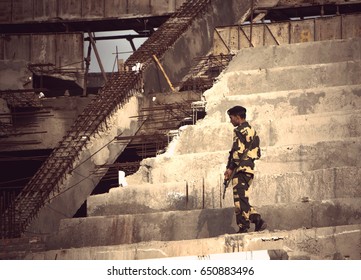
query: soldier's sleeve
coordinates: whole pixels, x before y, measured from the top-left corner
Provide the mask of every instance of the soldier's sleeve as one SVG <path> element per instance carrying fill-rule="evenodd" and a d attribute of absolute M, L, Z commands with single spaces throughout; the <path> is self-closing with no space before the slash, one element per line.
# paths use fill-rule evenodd
<path fill-rule="evenodd" d="M 226 168 L 232 170 L 236 168 L 237 164 L 236 164 L 234 156 L 238 149 L 238 146 L 236 134 L 234 132 L 233 143 L 231 150 L 229 151 L 229 155 L 227 164 Z"/>

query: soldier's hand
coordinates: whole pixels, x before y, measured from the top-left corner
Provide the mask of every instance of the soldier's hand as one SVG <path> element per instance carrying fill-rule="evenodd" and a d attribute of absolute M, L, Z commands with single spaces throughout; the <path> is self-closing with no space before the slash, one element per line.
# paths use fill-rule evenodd
<path fill-rule="evenodd" d="M 227 168 L 225 172 L 224 173 L 224 179 L 227 180 L 229 179 L 232 173 L 232 170 L 228 168 L 228 170 Z"/>

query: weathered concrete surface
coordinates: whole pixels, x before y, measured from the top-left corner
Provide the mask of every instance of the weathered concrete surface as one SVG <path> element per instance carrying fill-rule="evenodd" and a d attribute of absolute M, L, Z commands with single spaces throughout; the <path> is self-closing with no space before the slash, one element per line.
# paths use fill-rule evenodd
<path fill-rule="evenodd" d="M 261 140 L 261 147 L 272 146 L 277 146 L 301 144 L 305 145 L 322 141 L 332 141 L 346 139 L 352 137 L 360 137 L 361 129 L 361 117 L 360 110 L 354 110 L 352 111 L 340 111 L 303 115 L 297 115 L 279 119 L 264 119 L 260 116 L 254 120 L 250 120 L 250 124 L 254 126 Z M 208 118 L 207 117 L 196 126 L 189 126 L 182 130 L 181 134 L 172 152 L 174 155 L 209 152 L 223 150 L 231 146 L 233 128 L 230 123 L 222 123 L 212 117 Z M 210 141 L 216 134 L 217 136 L 217 141 Z"/>
<path fill-rule="evenodd" d="M 303 89 L 327 86 L 355 85 L 360 83 L 359 78 L 359 74 L 361 71 L 361 64 L 360 60 L 351 60 L 346 62 L 306 65 L 272 68 L 253 70 L 232 71 L 227 74 L 227 88 L 218 88 L 216 83 L 213 90 L 220 90 L 225 96 L 239 94 L 250 94 L 266 92 L 271 90 L 276 91 Z"/>
<path fill-rule="evenodd" d="M 97 246 L 138 243 L 138 242 L 159 240 L 160 241 L 183 240 L 214 237 L 224 234 L 234 233 L 236 226 L 234 220 L 233 207 L 218 209 L 207 209 L 184 211 L 173 211 L 128 215 L 113 215 L 62 220 L 58 233 L 47 240 L 47 247 L 52 249 L 63 248 Z M 361 224 L 361 198 L 339 199 L 293 203 L 275 204 L 259 208 L 268 225 L 268 230 L 290 230 L 304 227 L 306 228 L 354 224 Z"/>
<path fill-rule="evenodd" d="M 93 97 L 92 96 L 86 97 L 64 97 L 48 98 L 40 99 L 40 105 L 47 109 L 44 111 L 49 111 L 49 117 L 37 116 L 27 116 L 22 121 L 24 126 L 30 123 L 36 123 L 37 126 L 36 131 L 42 131 L 47 133 L 32 134 L 30 135 L 19 135 L 12 137 L 8 137 L 3 140 L 7 141 L 26 141 L 30 140 L 39 142 L 38 144 L 26 145 L 0 145 L 0 151 L 7 151 L 11 149 L 11 151 L 37 150 L 38 149 L 52 149 L 56 147 L 58 143 L 70 128 L 77 117 L 89 103 Z M 21 127 L 16 127 L 17 129 L 21 129 Z"/>
<path fill-rule="evenodd" d="M 319 87 L 307 89 L 290 90 L 271 92 L 267 92 L 248 95 L 233 95 L 225 97 L 221 103 L 217 102 L 207 102 L 207 114 L 211 115 L 220 112 L 225 112 L 235 104 L 242 104 L 248 110 L 247 118 L 252 121 L 260 119 L 280 119 L 286 117 L 290 117 L 297 115 L 315 114 L 338 111 L 351 111 L 361 109 L 361 84 L 355 85 L 345 85 L 333 87 Z M 229 118 L 223 113 L 220 117 L 222 122 L 229 122 Z"/>
<path fill-rule="evenodd" d="M 23 60 L 29 63 L 38 64 L 52 63 L 57 69 L 66 66 L 67 73 L 58 74 L 48 73 L 46 74 L 55 77 L 63 76 L 64 79 L 77 81 L 82 87 L 82 69 L 84 69 L 83 57 L 84 57 L 84 34 L 79 32 L 78 33 L 46 34 L 19 34 L 13 35 L 11 34 L 0 38 L 0 60 L 8 60 L 12 62 L 14 60 Z M 77 74 L 68 72 L 78 70 Z M 22 72 L 23 71 L 27 70 L 27 64 Z M 61 44 L 62 48 L 58 48 Z"/>
<path fill-rule="evenodd" d="M 27 85 L 30 82 L 29 77 L 33 78 L 32 77 L 32 73 L 27 69 L 27 62 L 24 60 L 2 60 L 0 63 L 0 90 L 17 89 L 24 89 L 28 88 Z"/>
<path fill-rule="evenodd" d="M 244 49 L 240 50 L 232 60 L 229 66 L 221 75 L 218 82 L 209 90 L 204 93 L 207 103 L 207 110 L 212 108 L 216 104 L 223 103 L 224 97 L 237 95 L 241 96 L 248 94 L 263 93 L 268 95 L 267 99 L 272 99 L 273 95 L 279 95 L 278 91 L 288 91 L 291 93 L 296 93 L 304 90 L 308 92 L 323 90 L 327 93 L 333 87 L 359 85 L 360 82 L 358 78 L 360 71 L 360 52 L 358 51 L 361 39 L 356 37 L 355 39 L 318 42 L 277 46 Z M 289 108 L 285 107 L 280 109 L 287 114 Z M 347 71 L 354 71 L 353 73 Z"/>
<path fill-rule="evenodd" d="M 299 229 L 290 231 L 265 232 L 246 234 L 223 235 L 218 237 L 212 238 L 172 241 L 160 241 L 142 242 L 134 244 L 76 248 L 56 250 L 51 250 L 38 253 L 29 252 L 25 259 L 34 259 L 39 260 L 46 259 L 89 260 L 93 259 L 102 260 L 135 260 L 161 258 L 167 258 L 185 256 L 206 256 L 212 254 L 232 253 L 245 251 L 266 250 L 285 250 L 290 259 L 318 259 L 322 260 L 343 259 L 353 259 L 357 260 L 361 258 L 360 254 L 361 226 L 360 224 L 353 225 L 307 229 Z"/>
<path fill-rule="evenodd" d="M 253 70 L 269 68 L 293 66 L 298 65 L 312 65 L 316 62 L 320 64 L 332 63 L 354 60 L 361 60 L 361 53 L 358 51 L 361 47 L 361 38 L 349 38 L 351 39 L 337 40 L 331 40 L 319 42 L 301 43 L 286 45 L 272 46 L 242 49 L 236 52 L 237 56 L 232 61 L 227 69 L 227 72 L 232 71 Z"/>
<path fill-rule="evenodd" d="M 0 8 L 3 12 L 0 17 L 0 23 L 16 23 L 38 21 L 53 21 L 60 18 L 63 20 L 73 20 L 106 19 L 132 17 L 138 18 L 161 15 L 166 15 L 173 12 L 183 4 L 186 0 L 168 0 L 130 1 L 116 0 L 108 1 L 104 0 L 70 1 L 66 1 L 59 3 L 55 0 L 38 0 L 33 4 L 27 0 L 18 1 L 14 3 L 10 0 L 5 0 L 1 2 Z"/>
<path fill-rule="evenodd" d="M 206 180 L 191 180 L 197 175 L 193 173 L 188 176 L 189 181 L 181 180 L 177 182 L 175 177 L 170 175 L 168 183 L 161 183 L 133 185 L 129 187 L 111 189 L 109 193 L 90 197 L 88 201 L 88 216 L 128 214 L 178 210 L 231 207 L 233 205 L 231 188 L 227 190 L 226 199 L 222 199 L 223 188 L 221 178 L 221 173 L 218 173 L 218 179 L 210 173 L 205 176 Z M 358 186 L 361 179 L 360 167 L 344 166 L 301 172 L 290 172 L 278 174 L 257 174 L 254 182 L 250 191 L 251 203 L 256 206 L 271 205 L 281 203 L 296 203 L 304 200 L 319 201 L 326 199 L 335 199 L 353 197 L 361 197 L 361 190 Z"/>
<path fill-rule="evenodd" d="M 328 168 L 346 166 L 360 166 L 359 158 L 361 141 L 358 137 L 351 137 L 343 140 L 327 141 L 316 142 L 307 144 L 294 144 L 275 146 L 269 146 L 261 147 L 262 158 L 256 162 L 255 170 L 262 174 L 280 174 L 290 172 L 307 171 Z M 142 162 L 139 172 L 139 176 L 129 176 L 129 180 L 135 179 L 134 184 L 138 184 L 144 182 L 157 183 L 174 181 L 196 181 L 206 177 L 213 172 L 223 174 L 224 168 L 230 149 L 216 152 L 207 152 L 166 156 L 158 156 L 156 160 L 152 158 L 147 159 Z M 162 165 L 166 165 L 170 167 L 162 173 Z M 189 166 L 195 168 L 190 170 Z"/>
<path fill-rule="evenodd" d="M 59 195 L 53 195 L 39 212 L 38 216 L 29 227 L 27 231 L 29 235 L 41 233 L 44 234 L 53 232 L 57 230 L 61 219 L 72 217 L 91 193 L 101 178 L 103 174 L 94 174 L 93 170 L 96 170 L 98 165 L 109 164 L 113 163 L 123 150 L 127 143 L 120 144 L 114 141 L 115 137 L 122 133 L 123 136 L 129 136 L 134 135 L 139 128 L 140 124 L 138 120 L 123 116 L 132 116 L 137 115 L 141 107 L 145 106 L 148 101 L 144 98 L 134 96 L 127 103 L 110 117 L 107 122 L 107 128 L 90 138 L 88 145 L 80 152 L 78 160 L 74 163 L 72 172 L 66 178 L 60 186 Z"/>
<path fill-rule="evenodd" d="M 251 35 L 251 28 L 250 24 L 244 24 L 239 27 L 238 25 L 230 26 L 217 27 L 217 32 L 214 37 L 213 54 L 217 55 L 231 52 L 235 52 L 243 48 L 250 48 L 250 37 L 252 37 L 252 47 L 270 46 L 320 41 L 345 39 L 354 38 L 360 38 L 359 28 L 361 27 L 361 14 L 353 13 L 355 14 L 346 14 L 312 18 L 306 19 L 295 19 L 290 21 L 260 22 L 253 23 L 252 28 L 252 36 Z M 328 53 L 333 53 L 327 50 L 325 53 L 320 53 L 321 62 Z M 310 56 L 312 57 L 317 50 L 311 50 Z M 340 56 L 336 53 L 335 60 Z M 310 60 L 305 58 L 306 63 Z M 279 62 L 276 59 L 275 63 Z"/>

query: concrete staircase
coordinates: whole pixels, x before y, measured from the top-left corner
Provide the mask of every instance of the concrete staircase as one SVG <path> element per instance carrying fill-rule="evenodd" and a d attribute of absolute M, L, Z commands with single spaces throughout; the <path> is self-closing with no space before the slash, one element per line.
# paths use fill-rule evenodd
<path fill-rule="evenodd" d="M 58 233 L 46 240 L 47 251 L 27 254 L 26 259 L 137 259 L 187 257 L 261 250 L 285 252 L 282 258 L 297 259 L 361 259 L 361 177 L 359 157 L 361 149 L 361 38 L 246 49 L 240 50 L 215 85 L 204 94 L 207 101 L 207 117 L 193 126 L 188 126 L 181 130 L 180 136 L 170 144 L 166 153 L 156 157 L 146 159 L 137 173 L 128 177 L 129 187 L 111 189 L 109 193 L 88 197 L 88 218 L 62 219 Z M 250 193 L 252 204 L 257 207 L 269 224 L 269 231 L 236 235 L 231 190 L 227 190 L 226 199 L 222 200 L 222 177 L 232 137 L 232 127 L 227 120 L 226 109 L 237 104 L 247 107 L 249 120 L 256 128 L 261 139 L 263 157 L 256 164 L 257 173 Z"/>

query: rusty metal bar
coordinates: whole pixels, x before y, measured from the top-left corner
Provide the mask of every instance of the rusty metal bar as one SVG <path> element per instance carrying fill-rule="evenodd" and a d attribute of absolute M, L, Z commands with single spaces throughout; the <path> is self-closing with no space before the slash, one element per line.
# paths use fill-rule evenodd
<path fill-rule="evenodd" d="M 91 33 L 92 32 L 88 32 L 88 35 L 95 54 L 100 68 L 104 79 L 106 81 L 108 80 L 104 69 L 98 52 L 97 49 L 95 42 Z"/>
<path fill-rule="evenodd" d="M 241 30 L 243 34 L 246 38 L 250 45 L 250 47 L 254 47 L 254 46 L 251 41 L 250 38 L 249 39 L 245 32 L 241 26 L 239 26 L 239 30 Z"/>
<path fill-rule="evenodd" d="M 215 29 L 214 29 L 216 33 L 222 42 L 225 47 L 227 48 L 228 52 L 229 54 L 231 50 L 230 49 L 226 43 L 223 39 L 218 30 L 217 29 L 216 27 Z"/>
<path fill-rule="evenodd" d="M 278 41 L 275 37 L 267 24 L 265 23 L 264 25 L 269 32 L 272 37 L 278 46 L 279 45 L 280 45 Z"/>
<path fill-rule="evenodd" d="M 158 59 L 156 55 L 152 55 L 153 58 L 157 64 L 166 80 L 168 84 L 172 91 L 176 91 L 175 90 L 170 80 L 163 67 Z"/>

